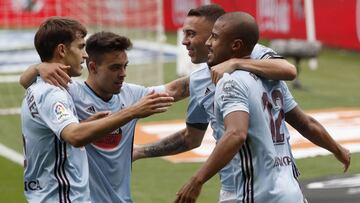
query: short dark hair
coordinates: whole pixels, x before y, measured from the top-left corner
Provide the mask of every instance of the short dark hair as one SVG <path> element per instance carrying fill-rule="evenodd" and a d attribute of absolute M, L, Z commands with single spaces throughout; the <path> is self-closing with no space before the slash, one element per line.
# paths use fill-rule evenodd
<path fill-rule="evenodd" d="M 85 37 L 87 33 L 86 28 L 78 21 L 74 19 L 63 17 L 50 17 L 41 24 L 36 33 L 34 39 L 34 44 L 37 51 L 40 57 L 42 62 L 48 62 L 53 58 L 54 50 L 59 44 L 64 44 L 68 47 L 78 36 L 79 33 L 81 37 Z"/>
<path fill-rule="evenodd" d="M 225 12 L 224 9 L 220 6 L 216 4 L 212 4 L 208 5 L 204 5 L 197 8 L 192 9 L 188 12 L 187 16 L 193 16 L 204 17 L 208 20 L 212 22 L 214 22 L 221 16 L 226 13 Z"/>
<path fill-rule="evenodd" d="M 102 56 L 106 53 L 107 53 L 115 51 L 122 51 L 129 50 L 132 46 L 132 44 L 129 38 L 122 36 L 116 34 L 111 32 L 97 32 L 89 37 L 86 42 L 86 51 L 89 57 L 87 62 L 92 61 L 94 61 L 99 64 L 103 63 L 102 62 Z"/>
<path fill-rule="evenodd" d="M 255 46 L 259 39 L 259 31 L 258 26 L 254 17 L 249 14 L 245 12 L 231 12 L 225 14 L 218 19 L 218 21 L 226 21 L 228 25 L 232 25 L 229 28 L 229 36 L 236 38 L 242 39 L 243 43 L 244 43 L 244 47 L 247 53 L 250 54 Z"/>

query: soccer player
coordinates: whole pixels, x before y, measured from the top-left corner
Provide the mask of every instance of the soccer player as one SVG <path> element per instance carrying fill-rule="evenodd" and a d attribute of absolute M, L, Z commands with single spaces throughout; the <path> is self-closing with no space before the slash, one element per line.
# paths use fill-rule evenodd
<path fill-rule="evenodd" d="M 186 40 L 183 42 L 194 55 L 192 59 L 194 63 L 206 62 L 207 56 L 207 51 L 204 52 L 206 40 L 210 34 L 211 29 L 217 17 L 225 13 L 221 7 L 215 5 L 211 5 L 192 10 L 184 25 L 184 31 L 186 25 Z M 265 59 L 271 57 L 276 57 L 276 55 L 268 49 L 259 45 L 257 53 L 254 52 L 254 58 L 266 58 L 263 60 L 233 60 L 228 62 L 234 66 L 224 66 L 231 71 L 235 68 L 239 68 L 249 70 L 265 77 L 269 77 L 275 79 L 293 79 L 295 75 L 296 71 L 295 67 L 283 59 L 279 58 L 269 60 Z M 199 145 L 206 130 L 201 130 L 202 135 L 195 134 L 193 129 L 190 137 L 185 134 L 186 130 L 182 130 L 174 135 L 174 143 L 170 142 L 164 149 L 164 153 L 176 153 L 191 149 Z M 70 78 L 65 78 L 60 69 L 50 73 L 44 73 L 51 70 L 47 65 L 41 64 L 36 69 L 34 65 L 21 76 L 21 83 L 26 87 L 39 72 L 52 84 L 57 84 L 66 85 Z M 112 184 L 115 189 L 111 190 L 103 189 L 104 198 L 115 197 L 121 194 L 127 198 L 122 199 L 130 199 L 130 178 L 130 173 L 123 173 L 119 167 L 118 171 L 122 176 L 126 176 L 127 184 L 119 184 L 115 179 Z M 121 164 L 114 154 L 121 155 L 120 151 L 127 154 L 128 159 L 126 163 L 131 161 L 130 152 L 126 151 L 122 151 L 122 147 L 118 147 L 111 152 L 108 152 L 106 157 L 104 156 L 100 159 L 93 160 L 95 161 L 100 160 L 98 165 L 103 164 L 101 160 L 105 160 L 108 156 L 107 163 L 114 162 L 112 165 Z M 235 197 L 234 187 L 231 175 L 226 175 L 223 182 L 222 199 L 227 200 L 229 195 Z M 177 100 L 177 95 L 183 97 L 188 94 L 188 86 L 187 80 L 179 79 L 175 86 L 181 89 L 173 88 L 171 95 Z M 109 86 L 107 83 L 112 80 L 105 79 L 103 80 L 97 80 L 96 86 L 104 91 L 108 91 Z M 212 85 L 206 106 L 211 109 L 214 88 Z M 91 53 L 87 48 L 90 59 L 103 55 L 100 51 Z M 206 66 L 205 74 L 210 76 L 206 78 L 206 84 L 212 84 L 209 71 Z M 156 150 L 163 148 L 161 147 L 154 150 L 148 150 L 154 156 L 160 156 Z M 125 137 L 132 137 L 135 125 L 135 121 L 130 129 L 131 135 Z M 182 142 L 184 136 L 190 139 L 186 143 Z M 96 186 L 97 183 L 93 183 L 94 187 L 99 191 L 102 189 Z M 104 170 L 103 177 L 107 177 L 106 170 Z M 96 79 L 87 78 L 87 81 L 91 81 Z M 100 198 L 98 194 L 102 192 L 98 191 L 95 195 Z M 26 73 L 32 72 L 30 78 Z M 104 69 L 99 69 L 97 74 L 103 74 L 99 72 Z M 220 65 L 221 71 L 225 68 Z M 75 104 L 77 109 L 77 102 L 75 98 Z M 92 180 L 92 175 L 90 172 L 90 180 Z M 127 94 L 125 88 L 123 94 Z M 112 194 L 106 196 L 107 192 Z M 52 75 L 50 78 L 45 75 Z M 87 42 L 87 47 L 91 44 Z M 198 92 L 203 92 L 200 88 Z M 134 154 L 137 154 L 137 150 L 135 150 Z M 98 173 L 93 174 L 98 176 Z M 138 157 L 135 155 L 135 159 Z M 47 68 L 42 67 L 47 66 Z"/>
<path fill-rule="evenodd" d="M 92 198 L 98 200 L 102 198 L 106 200 L 113 198 L 112 201 L 117 202 L 130 202 L 130 176 L 131 148 L 132 144 L 130 141 L 125 144 L 105 151 L 94 143 L 86 147 L 92 151 L 88 154 L 95 154 L 95 158 L 101 155 L 101 159 L 89 158 L 89 162 L 98 162 L 93 166 L 99 166 L 99 170 L 92 170 L 90 167 L 90 181 L 97 180 L 101 182 L 91 182 L 91 191 L 98 191 L 91 194 Z M 188 48 L 197 53 L 199 49 L 204 49 L 204 45 L 206 40 L 210 34 L 211 29 L 217 17 L 223 14 L 224 10 L 220 7 L 215 5 L 210 5 L 198 10 L 194 9 L 186 24 L 191 27 L 187 28 L 187 39 L 193 42 L 184 42 Z M 230 67 L 230 71 L 235 68 L 242 68 L 253 71 L 258 74 L 275 79 L 279 78 L 286 79 L 293 79 L 296 69 L 284 59 L 265 59 L 260 62 L 252 60 L 240 61 L 235 60 L 231 62 L 234 66 Z M 24 72 L 21 78 L 21 82 L 25 87 L 32 82 L 34 77 L 39 73 L 53 84 L 57 84 L 66 85 L 70 78 L 63 77 L 61 69 L 56 69 L 52 73 L 48 64 L 42 64 L 35 66 Z M 106 57 L 107 61 L 100 64 L 99 60 L 95 63 L 98 67 L 94 76 L 87 79 L 88 86 L 101 96 L 100 92 L 112 92 L 108 83 L 112 83 L 110 79 L 113 74 L 106 75 L 101 72 L 106 70 L 106 66 L 101 64 L 112 64 L 111 57 Z M 184 79 L 179 79 L 172 88 L 165 88 L 176 99 L 188 95 L 188 82 Z M 87 47 L 96 47 L 98 48 L 87 48 L 89 58 L 88 69 L 91 61 L 97 58 L 101 59 L 108 55 L 91 42 L 92 36 L 87 42 Z M 127 129 L 126 131 L 122 130 L 123 136 L 132 140 L 134 130 L 136 121 L 130 123 L 120 129 Z M 273 55 L 273 52 L 268 52 L 268 49 L 259 45 L 255 58 L 262 57 L 267 58 Z M 82 99 L 70 92 L 74 99 L 76 108 L 80 110 L 89 107 L 88 111 L 92 111 L 91 105 L 85 106 L 81 105 Z M 200 144 L 205 131 L 201 131 L 202 135 L 198 137 L 198 134 L 192 134 L 191 139 L 199 139 L 197 140 L 189 140 L 189 145 L 195 146 Z M 173 150 L 184 151 L 190 149 L 187 143 L 175 143 Z M 128 166 L 126 172 L 119 167 L 109 171 L 109 176 L 104 166 L 118 166 L 125 163 Z M 206 63 L 207 52 L 202 51 L 193 58 Z M 126 95 L 127 98 L 132 98 L 131 93 L 128 88 L 121 88 L 121 94 Z M 176 140 L 181 139 L 185 136 L 185 130 L 176 133 Z M 97 107 L 100 110 L 107 110 L 108 103 L 104 102 Z M 113 189 L 103 188 L 96 185 L 110 185 Z M 212 98 L 213 92 L 211 94 L 206 104 L 213 103 Z M 209 75 L 206 82 L 211 85 L 210 73 L 205 73 Z M 123 178 L 114 179 L 112 174 L 116 174 Z M 98 43 L 102 41 L 108 42 L 108 40 L 101 38 Z M 105 145 L 106 141 L 102 141 L 97 144 Z M 118 182 L 119 179 L 124 180 L 124 184 Z M 227 197 L 225 189 L 222 196 Z M 233 185 L 231 186 L 232 195 L 234 193 Z M 102 75 L 104 79 L 95 79 Z M 70 89 L 77 89 L 71 87 L 74 84 L 70 84 Z M 88 89 L 83 95 L 89 93 Z M 211 17 L 213 12 L 216 17 Z M 205 23 L 205 28 L 200 26 Z M 84 89 L 88 88 L 83 83 Z M 93 73 L 89 70 L 89 76 Z M 133 100 L 139 99 L 134 96 Z M 190 35 L 190 31 L 195 33 Z M 93 175 L 91 171 L 96 171 Z M 208 12 L 206 17 L 203 15 Z M 95 90 L 100 89 L 99 93 Z M 112 139 L 111 135 L 108 140 Z M 166 150 L 169 150 L 167 145 Z M 231 179 L 231 176 L 226 179 Z M 274 66 L 274 68 L 268 68 Z"/>
<path fill-rule="evenodd" d="M 87 154 L 83 146 L 108 134 L 119 130 L 118 126 L 125 124 L 134 118 L 140 118 L 156 113 L 164 112 L 173 101 L 173 97 L 169 97 L 166 93 L 151 93 L 130 107 L 126 102 L 122 110 L 111 115 L 103 114 L 96 114 L 85 122 L 79 123 L 76 112 L 83 113 L 76 109 L 72 98 L 66 89 L 49 85 L 40 78 L 27 89 L 21 108 L 21 116 L 24 147 L 24 190 L 27 201 L 36 203 L 43 202 L 91 202 L 89 184 L 89 171 Z M 43 62 L 55 62 L 70 66 L 66 73 L 69 77 L 81 75 L 82 69 L 81 65 L 88 56 L 84 49 L 87 30 L 76 20 L 60 17 L 51 17 L 41 24 L 35 36 L 35 47 L 40 57 Z M 77 98 L 87 100 L 80 93 Z M 121 85 L 121 80 L 112 85 Z M 89 121 L 100 117 L 104 117 L 97 120 Z"/>
<path fill-rule="evenodd" d="M 175 101 L 179 100 L 188 96 L 188 78 L 181 78 L 173 81 L 165 85 L 147 88 L 137 85 L 125 83 L 126 71 L 128 60 L 126 51 L 131 48 L 132 44 L 128 38 L 109 32 L 100 32 L 92 35 L 86 42 L 86 50 L 89 55 L 87 62 L 89 73 L 88 77 L 85 82 L 73 82 L 68 86 L 68 90 L 74 101 L 76 110 L 80 120 L 86 120 L 94 114 L 98 112 L 107 111 L 113 112 L 122 111 L 128 107 L 133 105 L 147 95 L 150 91 L 165 92 L 174 97 Z M 94 141 L 86 146 L 88 157 L 90 177 L 90 194 L 93 202 L 132 202 L 130 193 L 131 159 L 134 133 L 137 120 L 138 117 L 134 116 L 128 120 L 128 122 L 117 126 L 115 130 Z M 38 72 L 48 71 L 50 75 L 55 74 L 51 71 L 58 71 L 58 64 L 43 63 L 39 65 L 32 66 L 21 75 L 20 83 L 25 87 L 32 83 Z M 54 77 L 45 77 L 54 81 L 61 83 L 61 79 Z M 60 71 L 60 78 L 64 77 L 62 71 Z M 63 78 L 62 81 L 67 80 L 67 78 Z"/>
<path fill-rule="evenodd" d="M 195 202 L 201 190 L 202 185 L 224 166 L 233 159 L 236 154 L 241 158 L 237 162 L 233 161 L 237 196 L 237 202 L 298 203 L 305 201 L 293 170 L 294 165 L 288 140 L 289 135 L 285 123 L 285 119 L 304 136 L 333 153 L 343 164 L 346 171 L 350 163 L 350 155 L 348 150 L 337 144 L 320 124 L 312 118 L 303 113 L 297 105 L 287 87 L 284 81 L 268 80 L 246 71 L 239 70 L 229 74 L 225 73 L 216 86 L 214 107 L 217 124 L 215 132 L 222 137 L 206 162 L 186 184 L 179 190 L 176 202 Z M 223 14 L 215 23 L 211 35 L 206 44 L 209 49 L 208 63 L 210 67 L 232 58 L 248 58 L 257 42 L 259 34 L 255 19 L 247 13 L 241 12 Z"/>
<path fill-rule="evenodd" d="M 220 6 L 213 4 L 199 7 L 189 11 L 183 26 L 184 38 L 182 42 L 186 47 L 193 63 L 202 63 L 202 67 L 194 71 L 190 76 L 190 99 L 187 113 L 186 124 L 186 129 L 178 132 L 163 139 L 158 142 L 134 148 L 134 160 L 147 157 L 155 157 L 175 154 L 190 150 L 197 147 L 201 144 L 209 122 L 214 131 L 217 126 L 213 110 L 215 86 L 212 80 L 210 68 L 206 64 L 208 54 L 208 50 L 205 43 L 211 34 L 212 28 L 217 18 L 226 13 Z M 232 59 L 221 64 L 216 68 L 240 68 L 270 79 L 292 79 L 296 70 L 294 66 L 279 56 L 270 49 L 261 45 L 257 44 L 251 54 L 250 59 Z M 232 167 L 230 163 L 220 171 L 221 188 L 219 202 L 235 202 L 235 187 Z M 213 135 L 216 140 L 220 138 L 219 134 L 214 133 Z M 216 81 L 217 76 L 213 79 Z M 253 60 L 255 59 L 263 59 L 261 60 Z"/>

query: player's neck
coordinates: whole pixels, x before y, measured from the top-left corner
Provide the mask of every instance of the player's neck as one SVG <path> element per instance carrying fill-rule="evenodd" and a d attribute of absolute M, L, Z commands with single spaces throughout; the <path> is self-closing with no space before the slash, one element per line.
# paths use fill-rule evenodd
<path fill-rule="evenodd" d="M 107 102 L 112 98 L 113 94 L 106 93 L 99 88 L 98 87 L 93 80 L 92 80 L 88 78 L 85 82 L 85 83 L 89 88 L 95 95 L 103 100 L 103 101 Z"/>
<path fill-rule="evenodd" d="M 66 65 L 63 60 L 60 59 L 55 57 L 56 58 L 54 58 L 47 62 L 50 63 L 57 63 L 61 64 Z M 62 69 L 65 73 L 71 77 L 73 76 L 71 75 L 70 74 L 69 69 Z"/>

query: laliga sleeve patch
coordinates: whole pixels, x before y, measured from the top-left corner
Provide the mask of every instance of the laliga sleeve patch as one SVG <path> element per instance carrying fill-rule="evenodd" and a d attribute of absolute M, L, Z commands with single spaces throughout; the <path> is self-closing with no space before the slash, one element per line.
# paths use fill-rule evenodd
<path fill-rule="evenodd" d="M 55 113 L 56 117 L 57 120 L 60 121 L 66 118 L 70 117 L 70 115 L 68 111 L 65 107 L 61 102 L 56 102 L 54 106 L 53 112 Z"/>
<path fill-rule="evenodd" d="M 224 96 L 224 97 L 231 98 L 236 97 L 236 91 L 235 89 L 237 85 L 235 81 L 233 80 L 228 80 L 230 81 L 226 81 L 223 85 L 222 92 L 223 90 Z"/>

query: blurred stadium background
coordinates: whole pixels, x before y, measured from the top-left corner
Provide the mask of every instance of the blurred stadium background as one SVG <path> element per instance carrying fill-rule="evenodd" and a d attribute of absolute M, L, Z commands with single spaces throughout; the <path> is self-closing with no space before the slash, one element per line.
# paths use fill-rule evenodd
<path fill-rule="evenodd" d="M 170 81 L 181 75 L 186 75 L 194 68 L 179 42 L 180 28 L 189 9 L 203 4 L 214 3 L 222 5 L 226 11 L 246 11 L 256 17 L 261 31 L 262 43 L 267 44 L 274 39 L 298 39 L 311 42 L 319 42 L 323 45 L 316 59 L 317 68 L 309 64 L 307 59 L 300 60 L 301 72 L 299 76 L 303 89 L 290 88 L 293 94 L 302 108 L 309 112 L 334 112 L 340 109 L 347 113 L 340 113 L 338 118 L 345 118 L 345 125 L 341 125 L 336 137 L 341 140 L 343 128 L 345 137 L 351 134 L 354 144 L 360 142 L 360 132 L 347 130 L 352 127 L 359 129 L 360 114 L 360 87 L 360 0 L 238 0 L 234 1 L 226 0 L 80 0 L 76 1 L 66 0 L 0 0 L 0 156 L 0 182 L 0 202 L 24 202 L 22 177 L 23 169 L 21 165 L 22 142 L 20 126 L 19 109 L 24 91 L 18 84 L 19 74 L 31 64 L 40 62 L 33 45 L 33 38 L 36 28 L 46 17 L 56 15 L 73 17 L 84 23 L 91 33 L 102 30 L 109 30 L 130 37 L 134 43 L 134 48 L 129 53 L 130 64 L 127 81 L 145 85 L 152 85 Z M 202 163 L 182 163 L 176 164 L 160 159 L 150 159 L 135 162 L 133 166 L 133 201 L 142 203 L 171 202 L 175 197 L 175 193 Z M 341 166 L 331 155 L 298 159 L 297 162 L 301 172 L 301 181 L 331 175 L 341 175 Z M 139 123 L 144 126 L 159 122 L 164 123 L 177 121 L 182 122 L 186 113 L 187 99 L 174 105 L 167 113 L 145 119 Z M 198 202 L 208 203 L 217 202 L 219 186 L 217 176 L 203 187 L 203 192 Z M 354 152 L 349 174 L 360 173 L 360 154 Z M 360 184 L 354 184 L 352 188 L 356 195 L 360 193 Z M 336 125 L 338 116 L 331 121 Z M 290 62 L 295 63 L 293 57 L 289 57 Z"/>

